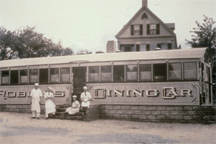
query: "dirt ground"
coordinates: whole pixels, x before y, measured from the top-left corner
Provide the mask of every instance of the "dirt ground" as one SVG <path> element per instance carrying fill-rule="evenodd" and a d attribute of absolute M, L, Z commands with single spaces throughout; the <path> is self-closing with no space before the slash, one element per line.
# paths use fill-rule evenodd
<path fill-rule="evenodd" d="M 199 124 L 194 124 L 160 123 L 138 122 L 127 121 L 113 120 L 97 120 L 88 122 L 84 121 L 52 119 L 46 120 L 44 119 L 44 115 L 42 115 L 40 120 L 31 119 L 31 114 L 10 113 L 2 112 L 0 114 L 0 144 L 9 143 L 62 143 L 66 144 L 71 143 L 136 143 L 146 144 L 151 143 L 198 143 L 203 144 L 212 143 L 216 143 L 216 124 L 207 125 Z"/>

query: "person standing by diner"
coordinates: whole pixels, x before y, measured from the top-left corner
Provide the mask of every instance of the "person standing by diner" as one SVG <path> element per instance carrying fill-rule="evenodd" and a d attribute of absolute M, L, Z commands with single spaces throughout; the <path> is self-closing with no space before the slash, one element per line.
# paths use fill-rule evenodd
<path fill-rule="evenodd" d="M 38 83 L 35 83 L 35 88 L 31 90 L 31 95 L 30 93 L 31 99 L 31 103 L 32 119 L 36 118 L 39 119 L 40 119 L 40 97 L 42 97 L 42 92 L 39 88 L 38 89 L 39 85 Z"/>
<path fill-rule="evenodd" d="M 45 103 L 45 115 L 46 119 L 48 119 L 48 115 L 51 114 L 52 114 L 53 117 L 55 117 L 56 107 L 57 106 L 53 103 L 52 98 L 53 100 L 54 96 L 52 92 L 52 88 L 50 87 L 48 87 L 47 92 L 46 91 L 44 95 Z"/>
<path fill-rule="evenodd" d="M 82 104 L 81 102 L 82 112 L 83 110 L 85 115 L 86 113 L 86 112 L 90 105 L 90 101 L 92 100 L 91 94 L 87 91 L 87 87 L 85 85 L 83 88 L 84 92 L 81 93 L 81 98 Z"/>

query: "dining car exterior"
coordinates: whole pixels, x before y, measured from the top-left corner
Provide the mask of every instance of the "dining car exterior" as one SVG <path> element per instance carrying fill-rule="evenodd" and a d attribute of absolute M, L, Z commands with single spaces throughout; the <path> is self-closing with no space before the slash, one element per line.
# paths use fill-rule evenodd
<path fill-rule="evenodd" d="M 34 83 L 39 83 L 39 88 L 44 92 L 48 87 L 52 87 L 54 91 L 54 104 L 61 105 L 71 102 L 71 94 L 77 94 L 79 101 L 82 88 L 86 85 L 93 98 L 91 105 L 99 105 L 104 106 L 109 109 L 107 106 L 115 107 L 121 109 L 124 105 L 131 108 L 135 106 L 138 111 L 142 106 L 147 107 L 156 106 L 212 106 L 215 99 L 212 93 L 212 60 L 207 48 L 194 48 L 192 49 L 158 50 L 157 51 L 131 52 L 124 53 L 120 52 L 66 56 L 20 59 L 0 61 L 0 105 L 6 109 L 11 108 L 15 105 L 19 105 L 20 108 L 28 107 L 30 100 L 29 96 Z M 135 115 L 135 110 L 131 113 Z M 117 114 L 117 110 L 113 114 Z M 41 104 L 44 104 L 43 99 Z M 108 109 L 107 113 L 110 114 Z"/>

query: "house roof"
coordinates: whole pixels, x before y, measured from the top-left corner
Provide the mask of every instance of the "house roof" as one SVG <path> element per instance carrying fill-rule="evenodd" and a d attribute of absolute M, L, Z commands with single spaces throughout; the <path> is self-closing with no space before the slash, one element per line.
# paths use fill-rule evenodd
<path fill-rule="evenodd" d="M 120 61 L 124 61 L 137 60 L 135 61 L 142 60 L 147 60 L 166 59 L 164 60 L 171 59 L 184 59 L 199 58 L 203 58 L 206 51 L 206 48 L 194 48 L 190 49 L 184 49 L 164 50 L 153 51 L 133 52 L 127 52 L 111 53 L 91 54 L 83 55 L 63 56 L 50 57 L 36 58 L 28 58 L 22 59 L 6 60 L 0 61 L 0 70 L 1 68 L 10 67 L 27 66 L 38 65 L 47 65 L 67 63 L 77 63 L 81 62 L 85 63 L 96 62 L 105 62 Z"/>
<path fill-rule="evenodd" d="M 142 11 L 142 10 L 146 9 L 146 11 L 147 11 L 161 23 L 172 35 L 176 35 L 175 34 L 165 23 L 152 12 L 149 8 L 144 5 L 143 5 L 135 15 L 130 19 L 126 25 L 124 25 L 124 26 L 118 33 L 115 37 L 118 38 L 119 36 L 131 23 Z"/>

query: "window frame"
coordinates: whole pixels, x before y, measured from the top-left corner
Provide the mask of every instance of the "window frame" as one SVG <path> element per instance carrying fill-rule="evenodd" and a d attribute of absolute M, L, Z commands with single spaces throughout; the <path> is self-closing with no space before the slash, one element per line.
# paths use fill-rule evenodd
<path fill-rule="evenodd" d="M 169 62 L 168 65 L 168 73 L 167 71 L 168 77 L 168 81 L 182 81 L 183 77 L 182 66 L 183 68 L 182 62 L 180 61 L 178 62 Z M 170 64 L 180 64 L 180 76 L 182 76 L 178 79 L 170 79 L 170 71 L 169 67 L 170 69 Z"/>
<path fill-rule="evenodd" d="M 24 85 L 29 84 L 29 69 L 21 69 L 19 71 L 19 83 L 20 85 Z M 22 83 L 21 80 L 21 71 L 25 71 L 26 70 L 27 72 L 27 82 L 26 83 Z"/>
<path fill-rule="evenodd" d="M 143 25 L 141 24 L 132 24 L 130 28 L 131 32 L 131 36 L 139 36 L 143 35 Z M 140 27 L 137 29 L 135 29 L 135 26 Z"/>
<path fill-rule="evenodd" d="M 125 82 L 125 64 L 119 64 L 117 65 L 113 65 L 113 82 Z M 116 80 L 115 77 L 115 67 L 117 67 L 118 66 L 122 66 L 123 68 L 123 78 L 122 76 L 123 80 Z"/>
<path fill-rule="evenodd" d="M 93 83 L 101 82 L 100 81 L 100 66 L 88 66 L 88 82 Z M 90 74 L 97 74 L 98 76 L 98 80 L 91 81 L 90 78 Z M 94 73 L 90 73 L 90 68 L 94 68 L 92 67 L 97 67 L 98 68 L 98 72 Z"/>
<path fill-rule="evenodd" d="M 168 74 L 167 71 L 167 63 L 166 62 L 162 63 L 163 62 L 159 63 L 153 63 L 152 67 L 153 71 L 152 70 L 153 81 L 156 82 L 167 82 L 168 81 L 167 78 Z M 166 70 L 166 71 L 164 76 L 166 77 L 161 79 L 156 80 L 155 77 L 155 70 L 154 65 L 165 65 L 165 69 L 163 70 Z"/>
<path fill-rule="evenodd" d="M 58 67 L 51 67 L 53 68 L 49 68 L 49 70 L 48 75 L 49 77 L 48 84 L 49 82 L 53 84 L 60 83 L 60 68 Z M 52 82 L 51 79 L 51 70 L 53 69 L 58 69 L 58 82 Z"/>
<path fill-rule="evenodd" d="M 147 35 L 160 35 L 160 24 L 158 23 L 149 23 L 151 24 L 147 24 Z M 150 28 L 152 27 L 150 26 L 155 25 L 155 29 Z M 153 33 L 150 31 L 155 31 Z"/>
<path fill-rule="evenodd" d="M 126 81 L 133 82 L 138 81 L 138 76 L 139 78 L 138 74 L 139 76 L 138 71 L 139 70 L 138 67 L 140 65 L 136 64 L 129 64 L 125 65 L 126 69 L 125 67 L 126 73 Z M 136 80 L 128 80 L 128 66 L 131 65 L 136 65 L 137 70 L 136 71 L 136 78 L 137 76 Z"/>
<path fill-rule="evenodd" d="M 60 82 L 58 83 L 67 84 L 71 83 L 72 67 L 60 67 L 59 70 L 59 76 Z M 69 77 L 69 81 L 63 82 L 61 77 L 62 71 L 61 73 L 61 69 L 67 69 L 65 68 L 69 69 L 69 75 L 68 73 Z M 72 79 L 73 79 L 73 78 L 72 77 Z"/>
<path fill-rule="evenodd" d="M 113 69 L 112 65 L 101 65 L 100 68 L 100 75 L 99 73 L 100 77 L 100 82 L 113 82 Z M 104 80 L 102 80 L 102 67 L 110 67 L 111 69 L 111 73 L 110 71 L 111 77 L 110 81 Z"/>
<path fill-rule="evenodd" d="M 148 15 L 145 13 L 143 13 L 141 17 L 141 19 L 145 20 L 148 19 Z"/>
<path fill-rule="evenodd" d="M 167 49 L 170 50 L 172 49 L 172 43 L 168 43 L 167 45 Z"/>
<path fill-rule="evenodd" d="M 10 70 L 1 70 L 1 81 L 1 85 L 10 85 Z M 8 71 L 8 83 L 2 83 L 3 82 L 2 78 L 3 80 L 3 71 Z"/>
<path fill-rule="evenodd" d="M 183 62 L 183 80 L 186 81 L 196 81 L 197 79 L 197 75 L 198 77 L 197 72 L 197 61 L 193 61 L 189 62 Z M 186 79 L 185 76 L 185 65 L 184 64 L 187 63 L 194 63 L 196 67 L 195 74 L 196 74 L 196 78 L 192 78 L 188 79 L 190 78 Z"/>
<path fill-rule="evenodd" d="M 146 63 L 142 64 L 139 64 L 139 81 L 142 82 L 149 82 L 153 81 L 152 76 L 153 78 L 153 73 L 152 68 L 153 70 L 152 65 L 154 64 L 150 63 Z M 140 69 L 141 65 L 150 65 L 150 70 L 151 78 L 148 80 L 142 80 L 141 77 L 141 72 L 144 72 L 142 71 L 141 71 L 141 67 Z"/>
<path fill-rule="evenodd" d="M 39 68 L 32 68 L 30 69 L 29 70 L 29 84 L 39 83 Z M 30 79 L 31 73 L 30 75 L 31 70 L 37 70 L 38 75 L 37 73 L 38 78 L 37 76 L 37 82 L 31 82 Z"/>

